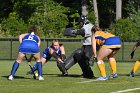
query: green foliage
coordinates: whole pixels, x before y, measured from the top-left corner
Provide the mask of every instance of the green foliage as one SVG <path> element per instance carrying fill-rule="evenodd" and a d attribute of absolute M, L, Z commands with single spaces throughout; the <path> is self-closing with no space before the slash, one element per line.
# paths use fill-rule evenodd
<path fill-rule="evenodd" d="M 134 23 L 128 18 L 124 19 L 121 19 L 119 20 L 115 23 L 110 26 L 111 32 L 115 34 L 121 38 L 123 40 L 133 40 L 138 39 L 138 34 L 137 36 L 138 32 L 136 28 Z"/>
<path fill-rule="evenodd" d="M 65 28 L 65 26 L 69 23 L 68 21 L 73 24 L 74 28 L 79 28 L 79 26 L 77 20 L 80 15 L 81 10 L 80 5 L 81 7 L 81 0 L 72 1 L 56 0 L 10 0 L 6 2 L 4 1 L 0 1 L 0 10 L 1 8 L 0 15 L 0 36 L 3 37 L 14 37 L 18 35 L 19 33 L 23 33 L 27 31 L 27 27 L 34 24 L 39 28 L 39 36 L 47 38 L 60 38 L 65 37 L 62 35 Z M 128 0 L 124 0 L 123 3 L 122 12 L 122 16 L 126 18 L 127 19 L 122 19 L 111 25 L 110 28 L 111 29 L 113 33 L 118 34 L 123 40 L 130 39 L 138 39 L 140 34 L 139 28 L 140 29 L 139 23 L 140 21 L 140 13 L 135 12 L 139 8 L 137 4 L 139 2 L 138 0 L 134 1 Z M 107 27 L 115 20 L 115 11 L 116 7 L 115 4 L 115 0 L 99 0 L 97 1 L 98 5 L 99 16 L 100 24 L 101 22 L 100 27 L 106 28 Z M 90 22 L 94 24 L 95 20 L 95 18 L 93 8 L 93 4 L 92 0 L 89 0 L 88 5 L 88 18 Z M 71 13 L 69 17 L 68 18 L 67 12 L 70 11 Z M 129 17 L 132 19 L 127 18 L 125 17 Z"/>
<path fill-rule="evenodd" d="M 137 32 L 138 37 L 140 37 L 140 11 L 136 12 L 136 10 L 132 16 L 131 15 L 131 19 L 134 23 L 135 28 L 136 26 Z"/>
<path fill-rule="evenodd" d="M 75 20 L 81 16 L 76 12 L 77 13 L 75 13 L 71 15 L 70 16 L 71 20 L 72 19 L 74 20 L 70 23 L 72 23 L 74 28 L 76 29 L 80 28 L 79 27 L 78 21 Z"/>
<path fill-rule="evenodd" d="M 5 37 L 10 36 L 16 36 L 20 34 L 21 33 L 23 33 L 27 31 L 27 26 L 22 19 L 18 19 L 16 15 L 18 15 L 14 12 L 12 13 L 10 13 L 9 17 L 6 19 L 2 20 L 1 25 L 1 29 L 2 27 L 1 33 L 3 33 L 7 36 Z"/>
<path fill-rule="evenodd" d="M 14 5 L 14 9 L 12 10 L 16 11 L 17 15 L 21 18 L 26 22 L 28 22 L 28 20 L 35 11 L 35 10 L 37 6 L 36 4 L 32 5 L 34 4 L 30 4 L 30 0 L 18 0 Z"/>
<path fill-rule="evenodd" d="M 93 24 L 95 24 L 96 17 L 95 16 L 93 9 L 89 9 L 88 15 L 86 16 L 88 16 L 88 20 Z"/>
<path fill-rule="evenodd" d="M 67 15 L 64 14 L 64 11 L 65 13 L 68 9 L 55 2 L 51 1 L 48 1 L 44 4 L 46 4 L 47 8 L 46 7 L 44 11 L 46 11 L 42 13 L 41 9 L 40 11 L 39 9 L 38 12 L 34 13 L 30 19 L 29 20 L 29 24 L 36 24 L 40 26 L 41 30 L 43 30 L 43 35 L 48 38 L 53 37 L 62 37 L 62 32 L 68 22 L 67 23 L 68 18 L 67 20 Z"/>

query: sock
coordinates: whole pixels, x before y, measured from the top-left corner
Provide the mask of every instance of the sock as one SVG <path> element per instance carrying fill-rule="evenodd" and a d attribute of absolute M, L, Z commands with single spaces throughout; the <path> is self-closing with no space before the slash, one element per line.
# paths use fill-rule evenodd
<path fill-rule="evenodd" d="M 38 75 L 38 76 L 42 76 L 42 62 L 37 62 Z"/>
<path fill-rule="evenodd" d="M 112 70 L 112 73 L 115 74 L 116 72 L 116 60 L 114 59 L 112 60 L 110 60 L 109 63 Z"/>
<path fill-rule="evenodd" d="M 33 71 L 36 71 L 37 69 L 37 62 L 33 67 Z M 32 70 L 29 71 L 32 72 Z"/>
<path fill-rule="evenodd" d="M 138 69 L 140 66 L 140 61 L 136 61 L 136 62 L 133 67 L 132 70 L 133 73 L 135 73 Z"/>
<path fill-rule="evenodd" d="M 13 77 L 16 72 L 19 66 L 19 63 L 15 61 L 12 68 L 10 76 L 11 74 Z"/>
<path fill-rule="evenodd" d="M 98 61 L 97 64 L 101 74 L 101 76 L 106 77 L 105 65 L 104 62 Z"/>

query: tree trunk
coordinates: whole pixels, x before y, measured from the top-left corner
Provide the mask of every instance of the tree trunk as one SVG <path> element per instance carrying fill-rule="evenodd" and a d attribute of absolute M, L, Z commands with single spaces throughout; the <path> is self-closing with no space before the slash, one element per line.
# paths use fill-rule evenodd
<path fill-rule="evenodd" d="M 82 14 L 80 15 L 87 16 L 88 13 L 87 8 L 87 0 L 81 0 L 82 10 Z"/>
<path fill-rule="evenodd" d="M 96 20 L 95 21 L 95 25 L 99 26 L 98 15 L 98 14 L 97 1 L 95 0 L 93 0 L 93 5 L 95 14 Z"/>
<path fill-rule="evenodd" d="M 122 16 L 122 0 L 116 0 L 116 20 L 120 19 Z"/>

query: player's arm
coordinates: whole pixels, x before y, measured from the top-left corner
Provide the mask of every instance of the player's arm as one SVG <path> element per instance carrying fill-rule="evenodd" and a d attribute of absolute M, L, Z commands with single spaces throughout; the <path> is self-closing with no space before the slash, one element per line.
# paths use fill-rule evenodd
<path fill-rule="evenodd" d="M 134 55 L 134 53 L 137 48 L 140 44 L 140 40 L 133 46 L 132 50 L 131 55 L 130 53 L 131 59 L 132 59 Z"/>
<path fill-rule="evenodd" d="M 57 52 L 53 52 L 55 51 L 50 48 L 49 50 L 51 55 L 58 61 L 62 63 L 64 63 L 60 57 L 55 53 Z"/>
<path fill-rule="evenodd" d="M 18 38 L 19 38 L 19 42 L 21 45 L 22 41 L 22 40 L 26 34 L 20 34 Z"/>
<path fill-rule="evenodd" d="M 62 60 L 64 61 L 66 58 L 64 45 L 62 44 L 60 44 L 61 57 Z"/>
<path fill-rule="evenodd" d="M 38 45 L 40 48 L 41 40 L 38 36 L 39 42 L 38 40 Z"/>
<path fill-rule="evenodd" d="M 96 43 L 95 34 L 92 30 L 92 50 L 95 58 L 96 56 L 97 58 L 96 49 Z"/>

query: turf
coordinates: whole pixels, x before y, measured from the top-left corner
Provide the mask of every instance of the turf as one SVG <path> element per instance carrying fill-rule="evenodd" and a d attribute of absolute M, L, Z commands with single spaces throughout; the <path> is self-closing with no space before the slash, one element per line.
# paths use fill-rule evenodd
<path fill-rule="evenodd" d="M 55 62 L 49 62 L 43 66 L 43 75 L 45 79 L 44 81 L 34 80 L 32 75 L 26 75 L 26 73 L 29 69 L 29 67 L 25 62 L 21 63 L 19 68 L 17 72 L 16 73 L 15 79 L 12 81 L 7 80 L 7 77 L 9 74 L 10 73 L 13 62 L 14 61 L 0 61 L 0 93 L 109 93 L 124 90 L 128 89 L 140 88 L 139 83 L 140 85 L 140 70 L 138 71 L 135 77 L 131 78 L 127 76 L 131 69 L 134 63 L 122 62 L 118 62 L 117 65 L 118 73 L 119 77 L 114 79 L 110 79 L 106 81 L 94 81 L 95 79 L 88 79 L 82 78 L 81 79 L 80 74 L 82 74 L 80 67 L 79 68 L 78 64 L 74 65 L 69 71 L 68 69 L 69 75 L 68 77 L 62 77 L 60 76 L 60 72 L 57 67 Z M 99 71 L 96 64 L 94 64 L 94 65 L 92 68 L 96 77 L 98 77 L 100 76 Z M 107 62 L 106 63 L 106 69 L 107 75 L 111 74 L 111 70 Z M 137 90 L 133 90 L 128 93 L 139 93 L 140 91 L 139 89 Z M 86 81 L 90 81 L 92 80 L 92 82 L 83 82 Z M 124 92 L 127 93 L 129 92 Z"/>

